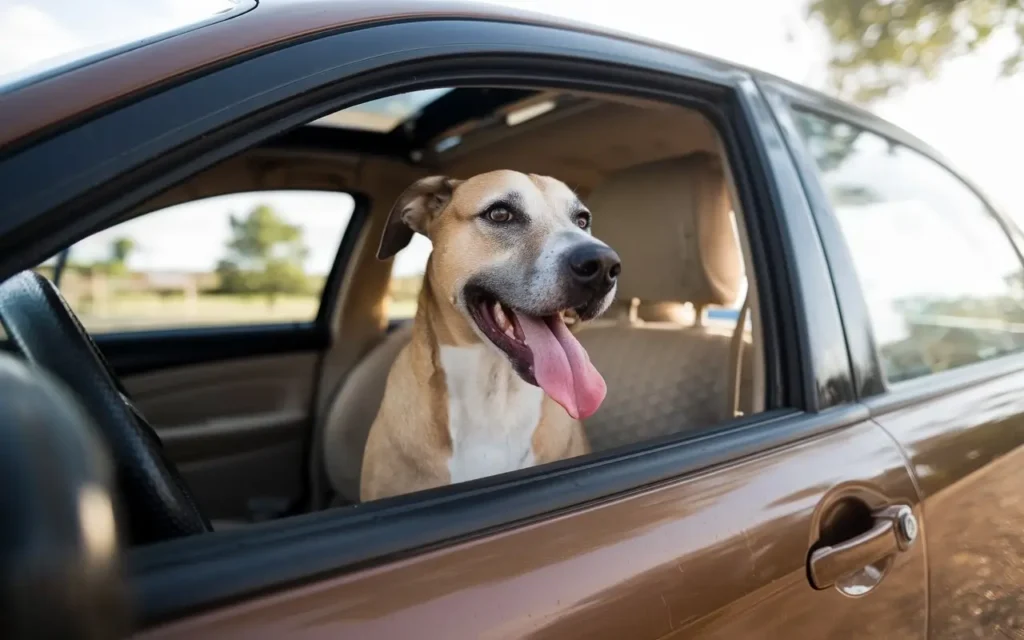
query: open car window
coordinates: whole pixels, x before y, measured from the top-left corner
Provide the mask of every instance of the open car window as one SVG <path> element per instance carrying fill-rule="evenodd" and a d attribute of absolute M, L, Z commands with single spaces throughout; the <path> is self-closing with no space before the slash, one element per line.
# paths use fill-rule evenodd
<path fill-rule="evenodd" d="M 327 277 L 335 261 L 342 237 L 354 211 L 354 198 L 347 193 L 318 191 L 269 191 L 230 194 L 197 200 L 154 211 L 94 234 L 38 266 L 36 270 L 54 281 L 87 330 L 97 334 L 143 330 L 292 323 L 311 324 L 317 317 Z"/>
<path fill-rule="evenodd" d="M 592 452 L 601 453 L 659 438 L 715 430 L 735 417 L 759 414 L 765 408 L 758 297 L 751 257 L 745 249 L 745 214 L 730 185 L 732 168 L 719 143 L 715 126 L 699 111 L 644 101 L 550 89 L 457 87 L 442 90 L 428 101 L 418 91 L 382 99 L 409 114 L 404 123 L 376 136 L 418 144 L 429 164 L 407 179 L 443 174 L 463 181 L 504 168 L 556 179 L 567 186 L 591 215 L 587 230 L 621 257 L 622 273 L 602 315 L 578 322 L 569 318 L 580 345 L 605 382 L 608 392 L 598 410 L 582 420 Z M 370 238 L 358 262 L 364 270 L 389 269 L 386 285 L 368 277 L 360 295 L 340 304 L 365 304 L 374 286 L 392 330 L 386 339 L 375 333 L 362 358 L 341 385 L 324 426 L 324 463 L 336 505 L 368 501 L 360 494 L 373 444 L 368 438 L 375 415 L 381 415 L 388 372 L 413 332 L 425 277 L 431 277 L 431 295 L 458 298 L 458 292 L 447 288 L 445 269 L 468 281 L 478 269 L 548 269 L 553 283 L 560 268 L 518 247 L 545 244 L 545 223 L 515 227 L 501 251 L 491 250 L 489 229 L 456 212 L 444 220 L 457 229 L 458 245 L 431 256 L 438 243 L 457 236 L 436 232 L 432 239 L 415 232 L 389 264 L 381 265 L 376 257 L 380 238 Z M 393 209 L 394 192 L 385 195 L 369 193 L 384 215 Z M 471 260 L 457 263 L 446 257 L 470 251 Z M 516 468 L 497 464 L 490 476 Z M 337 121 L 335 132 L 357 126 Z M 333 115 L 360 113 L 361 105 Z M 543 221 L 544 208 L 530 213 Z M 348 318 L 361 313 L 347 308 Z"/>

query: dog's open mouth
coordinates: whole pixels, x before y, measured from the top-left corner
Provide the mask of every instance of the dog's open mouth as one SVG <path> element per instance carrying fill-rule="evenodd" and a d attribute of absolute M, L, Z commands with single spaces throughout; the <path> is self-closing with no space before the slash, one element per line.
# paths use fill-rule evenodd
<path fill-rule="evenodd" d="M 508 357 L 517 373 L 527 382 L 539 386 L 575 419 L 584 419 L 597 411 L 606 394 L 606 386 L 603 378 L 592 364 L 586 351 L 568 329 L 562 312 L 544 316 L 533 316 L 514 310 L 490 294 L 480 289 L 467 290 L 466 302 L 471 315 L 483 334 Z"/>

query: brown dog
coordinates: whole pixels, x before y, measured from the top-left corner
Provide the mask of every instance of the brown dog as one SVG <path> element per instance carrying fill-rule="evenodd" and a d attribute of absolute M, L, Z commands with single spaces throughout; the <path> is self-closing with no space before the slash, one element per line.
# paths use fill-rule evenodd
<path fill-rule="evenodd" d="M 602 314 L 613 300 L 620 266 L 617 254 L 590 234 L 590 214 L 569 187 L 554 178 L 497 170 L 461 182 L 445 177 L 423 178 L 407 189 L 392 208 L 377 256 L 388 259 L 409 243 L 415 231 L 428 236 L 434 245 L 426 270 L 410 342 L 397 358 L 388 376 L 384 398 L 368 437 L 361 477 L 360 498 L 365 501 L 492 475 L 581 454 L 590 450 L 580 421 L 595 412 L 605 397 L 605 382 L 563 320 L 568 312 L 583 322 Z"/>

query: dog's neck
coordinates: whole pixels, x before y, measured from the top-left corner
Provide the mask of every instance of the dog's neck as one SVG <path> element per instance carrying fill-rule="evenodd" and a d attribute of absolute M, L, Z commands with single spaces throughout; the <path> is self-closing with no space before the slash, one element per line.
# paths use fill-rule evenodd
<path fill-rule="evenodd" d="M 531 445 L 533 434 L 540 420 L 544 392 L 522 380 L 505 357 L 478 337 L 470 325 L 470 321 L 455 305 L 453 301 L 440 296 L 430 277 L 429 266 L 419 298 L 411 341 L 423 356 L 415 360 L 426 369 L 417 373 L 417 378 L 429 381 L 429 393 L 436 399 L 423 407 L 434 414 L 429 421 L 446 431 L 451 447 L 449 470 L 454 483 L 530 466 L 534 463 Z"/>
<path fill-rule="evenodd" d="M 419 295 L 415 320 L 415 327 L 427 329 L 433 342 L 437 345 L 454 346 L 467 346 L 483 343 L 473 330 L 468 319 L 456 306 L 456 301 L 445 297 L 434 281 L 430 262 L 428 261 L 427 269 Z"/>

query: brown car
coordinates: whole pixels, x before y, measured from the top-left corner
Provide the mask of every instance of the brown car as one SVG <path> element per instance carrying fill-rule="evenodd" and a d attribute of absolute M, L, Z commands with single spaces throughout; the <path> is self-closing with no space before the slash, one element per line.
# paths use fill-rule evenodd
<path fill-rule="evenodd" d="M 270 638 L 815 638 L 1024 638 L 1024 236 L 926 144 L 866 113 L 764 74 L 630 37 L 491 6 L 438 2 L 245 1 L 203 22 L 0 84 L 0 315 L 10 356 L 0 359 L 1 474 L 11 500 L 0 511 L 12 534 L 0 537 L 5 637 Z M 623 265 L 616 304 L 577 334 L 609 388 L 605 403 L 583 425 L 593 450 L 585 456 L 360 504 L 362 454 L 392 363 L 408 340 L 430 244 L 421 238 L 384 262 L 374 255 L 391 206 L 408 184 L 429 175 L 467 177 L 498 168 L 557 176 L 591 208 L 594 234 L 617 249 Z"/>

